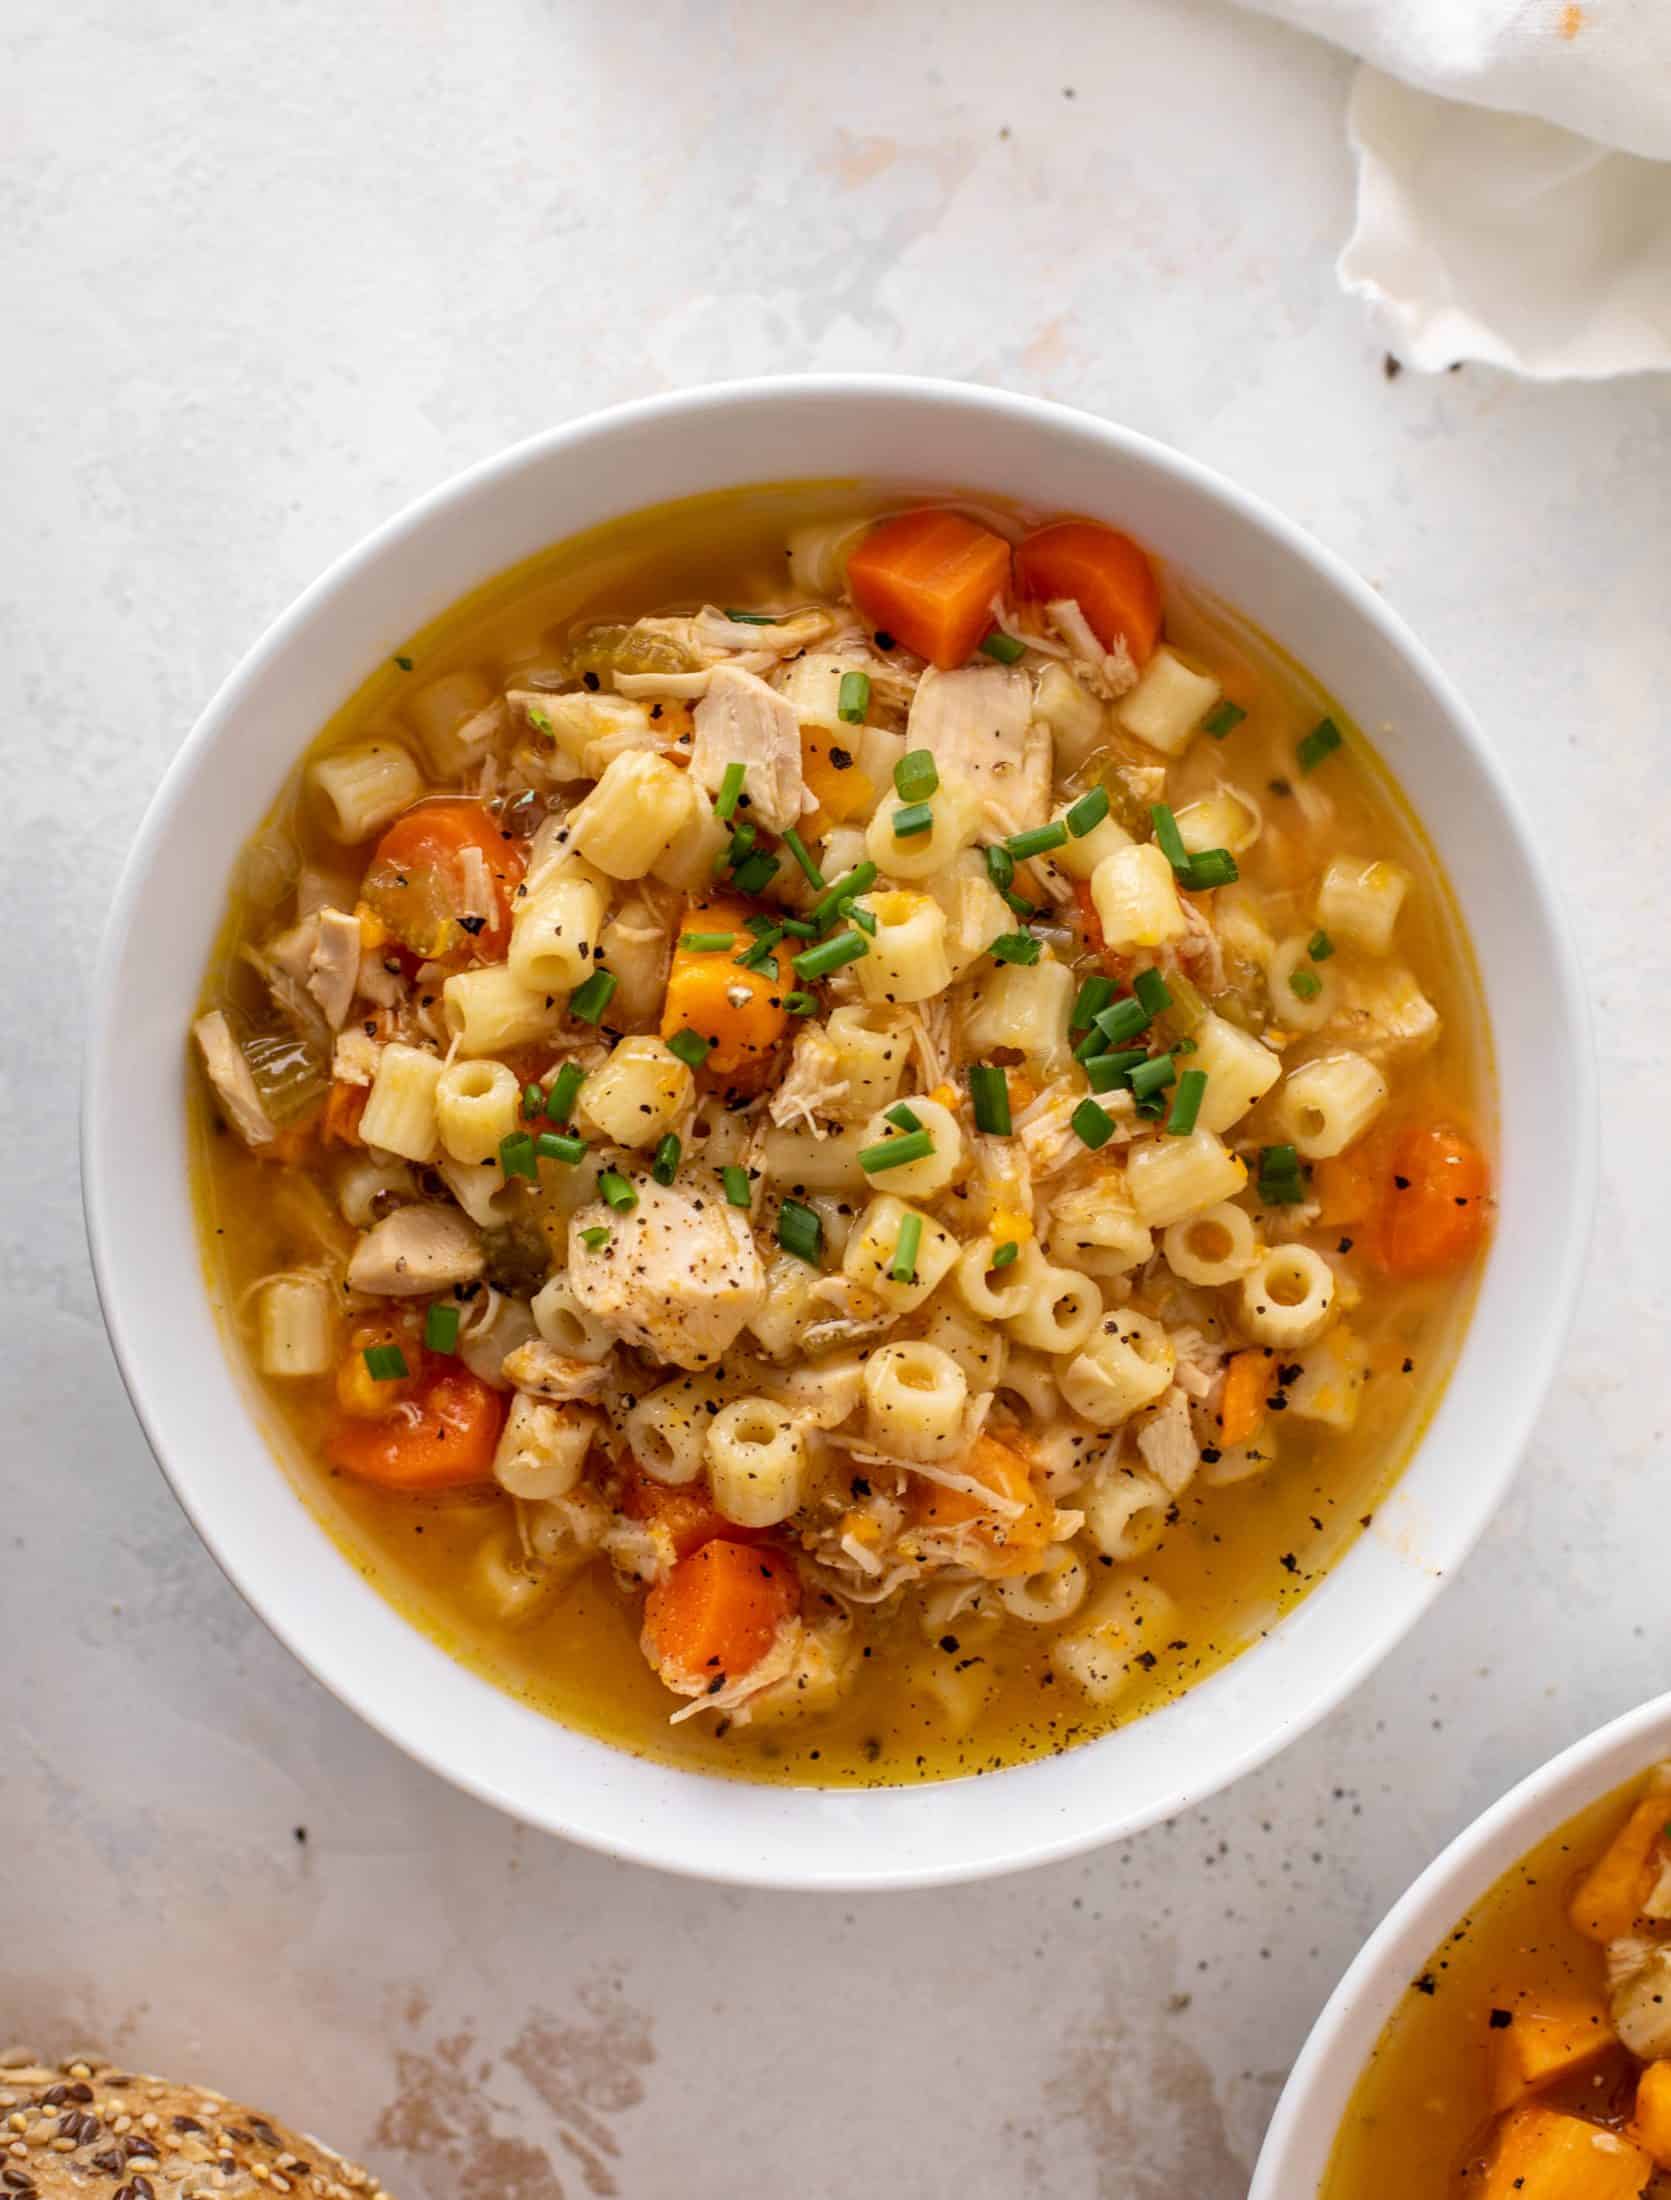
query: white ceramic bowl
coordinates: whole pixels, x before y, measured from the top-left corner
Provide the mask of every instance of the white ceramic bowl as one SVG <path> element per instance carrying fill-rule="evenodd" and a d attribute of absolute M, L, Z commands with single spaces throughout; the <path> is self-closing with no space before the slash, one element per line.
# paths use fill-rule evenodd
<path fill-rule="evenodd" d="M 1549 883 L 1497 760 L 1434 665 L 1383 603 L 1337 560 L 1273 512 L 1180 455 L 1089 416 L 972 386 L 859 376 L 731 384 L 636 403 L 536 438 L 429 494 L 338 563 L 273 627 L 218 694 L 182 748 L 147 816 L 114 902 L 98 976 L 82 1117 L 85 1197 L 99 1293 L 124 1377 L 155 1452 L 209 1549 L 271 1627 L 329 1688 L 425 1764 L 517 1816 L 609 1852 L 713 1878 L 788 1887 L 892 1887 L 954 1881 L 1062 1856 L 1166 1818 L 1260 1763 L 1336 1704 L 1411 1625 L 1472 1544 L 1508 1483 L 1569 1319 L 1592 1199 L 1594 1129 L 1588 1022 L 1574 956 Z M 380 1599 L 331 1545 L 269 1453 L 210 1316 L 194 1241 L 184 1143 L 185 1034 L 236 851 L 314 731 L 401 640 L 489 576 L 579 529 L 652 502 L 754 481 L 833 476 L 998 494 L 1115 519 L 1276 636 L 1368 727 L 1427 825 L 1459 893 L 1491 1006 L 1501 1083 L 1500 1221 L 1465 1350 L 1418 1455 L 1372 1531 L 1274 1633 L 1175 1704 L 1107 1739 L 1005 1774 L 918 1789 L 790 1791 L 707 1778 L 637 1759 L 547 1721 L 447 1658 Z"/>
<path fill-rule="evenodd" d="M 1462 1832 L 1416 1880 L 1364 1946 L 1325 2006 L 1290 2074 L 1257 2162 L 1248 2200 L 1314 2200 L 1353 2092 L 1384 2026 L 1416 1975 L 1464 1915 L 1520 1858 L 1580 1811 L 1671 1752 L 1671 1695 L 1661 1695 L 1589 1735 L 1537 1769 Z"/>

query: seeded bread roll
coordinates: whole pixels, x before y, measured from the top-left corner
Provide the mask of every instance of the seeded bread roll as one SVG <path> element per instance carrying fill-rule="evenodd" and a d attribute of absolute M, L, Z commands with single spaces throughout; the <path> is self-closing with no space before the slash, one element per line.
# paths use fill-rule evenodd
<path fill-rule="evenodd" d="M 313 2141 L 209 2090 L 131 2073 L 88 2056 L 49 2069 L 16 2052 L 0 2056 L 0 2200 L 228 2200 L 291 2195 L 313 2200 L 393 2200 L 379 2180 Z"/>

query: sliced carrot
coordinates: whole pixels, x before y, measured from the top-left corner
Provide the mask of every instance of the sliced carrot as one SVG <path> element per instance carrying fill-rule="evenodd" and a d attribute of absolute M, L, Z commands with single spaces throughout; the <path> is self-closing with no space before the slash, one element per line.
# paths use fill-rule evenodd
<path fill-rule="evenodd" d="M 1393 1148 L 1383 1190 L 1379 1234 L 1379 1260 L 1389 1275 L 1404 1277 L 1434 1275 L 1459 1266 L 1474 1254 L 1483 1239 L 1487 1217 L 1488 1168 L 1484 1155 L 1462 1132 L 1448 1125 L 1437 1124 L 1407 1129 Z"/>
<path fill-rule="evenodd" d="M 1029 534 L 1015 554 L 1016 587 L 1022 597 L 1043 601 L 1074 600 L 1106 650 L 1121 642 L 1139 667 L 1152 655 L 1160 634 L 1163 613 L 1159 586 L 1148 556 L 1131 537 L 1094 521 L 1061 521 Z"/>
<path fill-rule="evenodd" d="M 1583 2119 L 1536 2106 L 1517 2109 L 1503 2120 L 1480 2200 L 1638 2200 L 1654 2166 L 1649 2155 L 1632 2142 Z"/>
<path fill-rule="evenodd" d="M 992 601 L 1008 593 L 1011 549 L 1002 537 L 953 512 L 924 508 L 882 523 L 867 535 L 848 559 L 847 580 L 854 602 L 873 627 L 884 630 L 942 670 L 965 664 L 990 626 Z"/>
<path fill-rule="evenodd" d="M 325 1107 L 321 1127 L 322 1144 L 359 1147 L 363 1143 L 359 1131 L 359 1124 L 370 1095 L 370 1087 L 338 1079 L 333 1082 Z"/>
<path fill-rule="evenodd" d="M 1658 1868 L 1671 1846 L 1671 1795 L 1650 1796 L 1637 1803 L 1606 1850 L 1576 1888 L 1568 1911 L 1573 1926 L 1585 1937 L 1602 1944 L 1631 1934 L 1656 1881 Z"/>
<path fill-rule="evenodd" d="M 1658 2060 L 1644 2068 L 1639 2078 L 1630 2136 L 1646 2149 L 1660 2169 L 1671 2169 L 1671 2061 Z"/>
<path fill-rule="evenodd" d="M 789 1562 L 768 1550 L 728 1539 L 708 1540 L 677 1562 L 666 1579 L 651 1589 L 646 1602 L 641 1644 L 649 1660 L 666 1677 L 687 1681 L 733 1679 L 752 1670 L 771 1648 L 781 1624 L 799 1609 L 799 1582 Z"/>
<path fill-rule="evenodd" d="M 1379 1202 L 1381 1179 L 1363 1142 L 1348 1151 L 1315 1164 L 1312 1179 L 1312 1193 L 1321 1206 L 1317 1225 L 1325 1230 L 1364 1223 L 1372 1217 Z"/>
<path fill-rule="evenodd" d="M 1271 1380 L 1270 1354 L 1262 1348 L 1251 1348 L 1233 1355 L 1227 1363 L 1218 1416 L 1223 1444 L 1227 1447 L 1240 1447 L 1254 1439 L 1266 1416 L 1266 1402 Z"/>
<path fill-rule="evenodd" d="M 328 1463 L 357 1478 L 403 1492 L 428 1492 L 490 1482 L 493 1458 L 506 1411 L 503 1397 L 466 1369 L 444 1366 L 420 1380 L 410 1397 L 379 1420 L 366 1420 L 343 1415 L 329 1429 L 324 1446 Z"/>
<path fill-rule="evenodd" d="M 669 1486 L 638 1473 L 627 1484 L 621 1507 L 628 1517 L 666 1530 L 676 1558 L 682 1559 L 708 1542 L 723 1539 L 750 1543 L 766 1532 L 739 1528 L 719 1513 L 703 1483 Z"/>
<path fill-rule="evenodd" d="M 379 842 L 362 881 L 362 900 L 393 938 L 421 957 L 437 960 L 501 960 L 508 948 L 514 894 L 526 868 L 523 844 L 505 832 L 481 801 L 461 798 L 423 800 L 394 821 Z M 490 914 L 480 910 L 480 883 L 485 872 L 494 906 Z"/>
<path fill-rule="evenodd" d="M 676 944 L 665 992 L 661 1032 L 664 1039 L 690 1028 L 711 1045 L 703 1067 L 721 1080 L 733 1081 L 764 1066 L 785 1031 L 789 1017 L 783 1001 L 794 983 L 788 944 L 780 944 L 763 970 L 744 969 L 735 960 L 751 940 L 744 924 L 749 911 L 743 903 L 719 898 L 689 904 L 678 937 L 691 933 L 733 933 L 736 944 L 729 949 L 693 951 Z"/>
<path fill-rule="evenodd" d="M 912 1517 L 917 1526 L 932 1531 L 974 1524 L 975 1535 L 992 1553 L 987 1570 L 1002 1574 L 1029 1572 L 1050 1539 L 1052 1513 L 1039 1494 L 1028 1459 L 1017 1450 L 995 1438 L 982 1435 L 961 1467 L 996 1496 L 1026 1508 L 1018 1515 L 997 1512 L 975 1492 L 952 1489 L 918 1477 L 911 1491 Z"/>
<path fill-rule="evenodd" d="M 1618 2043 L 1606 2010 L 1599 1998 L 1542 1994 L 1510 1996 L 1505 2011 L 1512 2019 L 1506 2027 L 1499 2023 L 1488 2033 L 1488 2066 L 1492 2108 L 1497 2111 L 1519 2106 L 1529 2096 L 1588 2067 Z"/>

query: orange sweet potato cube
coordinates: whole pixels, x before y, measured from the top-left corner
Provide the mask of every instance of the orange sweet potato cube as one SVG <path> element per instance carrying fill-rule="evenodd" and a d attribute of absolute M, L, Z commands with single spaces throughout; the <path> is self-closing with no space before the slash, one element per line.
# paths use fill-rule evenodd
<path fill-rule="evenodd" d="M 1572 2116 L 1530 2105 L 1511 2112 L 1502 2124 L 1483 2190 L 1482 2200 L 1638 2200 L 1654 2166 L 1651 2156 L 1633 2141 Z"/>
<path fill-rule="evenodd" d="M 1671 1815 L 1671 1797 L 1655 1795 L 1638 1802 L 1606 1851 L 1579 1885 L 1573 1897 L 1569 1913 L 1574 1927 L 1586 1937 L 1601 1943 L 1630 1934 L 1655 1879 L 1656 1856 Z"/>
<path fill-rule="evenodd" d="M 1488 2036 L 1489 2082 L 1492 2106 L 1497 2112 L 1513 2108 L 1547 2085 L 1583 2069 L 1616 2042 L 1605 2006 L 1595 1997 L 1538 1995 L 1511 1998 L 1504 2007 L 1511 2020 L 1506 2026 L 1497 2021 Z"/>
<path fill-rule="evenodd" d="M 1671 2169 L 1671 2061 L 1660 2060 L 1650 2064 L 1642 2071 L 1638 2084 L 1631 2136 L 1649 2153 L 1660 2168 Z"/>

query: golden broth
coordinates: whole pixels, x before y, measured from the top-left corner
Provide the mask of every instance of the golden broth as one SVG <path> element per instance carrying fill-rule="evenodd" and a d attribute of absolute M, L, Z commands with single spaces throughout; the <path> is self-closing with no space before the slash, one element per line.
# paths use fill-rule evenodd
<path fill-rule="evenodd" d="M 1593 1996 L 1604 1990 L 1604 1950 L 1574 1928 L 1567 1913 L 1572 1894 L 1648 1784 L 1644 1775 L 1588 1806 L 1515 1864 L 1460 1921 L 1412 1982 L 1384 2029 L 1347 2109 L 1318 2200 L 1456 2200 L 1479 2189 L 1494 2125 L 1486 2071 L 1492 2011 L 1525 1992 Z M 1629 2120 L 1631 2063 L 1618 2049 L 1599 2069 L 1565 2081 L 1543 2098 L 1611 2129 L 1623 2129 Z"/>
<path fill-rule="evenodd" d="M 640 1599 L 622 1594 L 601 1560 L 515 1631 L 474 1607 L 466 1582 L 485 1529 L 508 1518 L 508 1499 L 398 1499 L 322 1468 L 318 1442 L 333 1399 L 330 1380 L 260 1383 L 260 1411 L 301 1494 L 366 1579 L 446 1650 L 541 1711 L 637 1752 L 716 1772 L 801 1783 L 870 1784 L 967 1775 L 1047 1754 L 1155 1708 L 1236 1655 L 1300 1600 L 1372 1520 L 1435 1404 L 1465 1325 L 1478 1263 L 1451 1278 L 1396 1284 L 1371 1275 L 1355 1320 L 1373 1368 L 1356 1428 L 1345 1437 L 1313 1425 L 1280 1428 L 1280 1464 L 1262 1477 L 1218 1489 L 1193 1482 L 1142 1572 L 1178 1602 L 1180 1631 L 1113 1711 L 1095 1709 L 1051 1675 L 1048 1630 L 1011 1619 L 980 1650 L 989 1697 L 967 1733 L 952 1732 L 927 1669 L 965 1666 L 963 1648 L 927 1644 L 913 1615 L 861 1616 L 866 1644 L 856 1683 L 833 1711 L 719 1729 L 695 1719 L 670 1727 L 671 1699 L 636 1649 Z M 1469 949 L 1444 877 L 1391 779 L 1338 705 L 1244 621 L 1175 578 L 1167 584 L 1167 636 L 1210 665 L 1247 717 L 1223 743 L 1200 737 L 1173 777 L 1182 800 L 1225 772 L 1263 805 L 1267 834 L 1243 858 L 1242 879 L 1298 925 L 1325 859 L 1343 851 L 1396 859 L 1413 875 L 1398 947 L 1443 1018 L 1439 1043 L 1417 1063 L 1397 1065 L 1387 1124 L 1438 1117 L 1463 1125 L 1490 1150 L 1494 1117 L 1485 1013 Z M 550 638 L 574 621 L 758 601 L 784 586 L 786 529 L 817 519 L 898 509 L 903 501 L 842 482 L 743 490 L 636 514 L 546 551 L 467 598 L 376 670 L 309 748 L 309 758 L 377 731 L 399 731 L 403 692 L 453 670 L 480 668 L 496 691 L 556 655 Z M 258 1280 L 328 1244 L 353 1241 L 323 1184 L 257 1160 L 219 1125 L 206 1094 L 193 1088 L 191 1137 L 208 1282 L 241 1364 L 250 1364 L 248 1304 Z M 245 997 L 256 981 L 238 962 L 239 944 L 283 915 L 295 848 L 320 848 L 301 789 L 302 759 L 240 863 L 205 990 L 206 1003 Z M 1295 742 L 1327 711 L 1349 734 L 1348 752 L 1328 769 L 1336 816 L 1325 847 L 1306 837 L 1293 788 Z M 1033 515 L 965 499 L 961 507 L 1012 533 Z"/>

